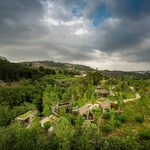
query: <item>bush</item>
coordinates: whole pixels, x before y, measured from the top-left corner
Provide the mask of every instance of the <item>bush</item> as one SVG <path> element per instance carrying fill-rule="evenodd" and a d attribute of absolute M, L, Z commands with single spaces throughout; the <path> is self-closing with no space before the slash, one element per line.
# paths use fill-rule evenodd
<path fill-rule="evenodd" d="M 135 117 L 136 122 L 141 123 L 143 123 L 144 119 L 144 116 L 138 115 L 136 116 Z"/>
<path fill-rule="evenodd" d="M 121 121 L 118 120 L 114 120 L 114 123 L 115 127 L 120 127 L 121 125 Z"/>
<path fill-rule="evenodd" d="M 65 116 L 67 120 L 71 123 L 73 123 L 74 119 L 75 121 L 75 116 L 71 114 L 66 114 Z"/>
<path fill-rule="evenodd" d="M 45 125 L 43 125 L 45 130 L 48 130 L 49 129 L 51 125 L 50 121 L 48 121 L 43 124 Z"/>
<path fill-rule="evenodd" d="M 144 129 L 146 130 L 140 130 L 139 133 L 140 138 L 144 139 L 145 140 L 150 140 L 150 130 L 148 129 Z"/>
<path fill-rule="evenodd" d="M 126 114 L 122 114 L 118 116 L 118 120 L 122 122 L 126 122 L 128 120 L 128 116 Z"/>
<path fill-rule="evenodd" d="M 73 115 L 77 115 L 79 113 L 76 111 L 72 111 L 72 113 Z"/>
<path fill-rule="evenodd" d="M 103 129 L 104 132 L 108 132 L 112 131 L 112 126 L 108 124 L 107 124 L 105 125 L 104 125 L 102 129 Z"/>
<path fill-rule="evenodd" d="M 78 108 L 82 107 L 85 103 L 83 101 L 79 100 L 78 99 L 77 106 L 78 104 Z"/>
<path fill-rule="evenodd" d="M 126 94 L 122 94 L 122 98 L 125 99 L 126 99 L 127 95 L 126 97 Z"/>
<path fill-rule="evenodd" d="M 103 119 L 110 119 L 110 114 L 108 112 L 107 114 L 103 114 Z"/>

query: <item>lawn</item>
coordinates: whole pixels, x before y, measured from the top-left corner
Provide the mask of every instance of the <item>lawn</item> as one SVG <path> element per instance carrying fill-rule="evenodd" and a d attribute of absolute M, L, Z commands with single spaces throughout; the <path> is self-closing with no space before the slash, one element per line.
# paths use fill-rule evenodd
<path fill-rule="evenodd" d="M 31 114 L 32 114 L 33 111 L 29 111 L 24 114 L 17 117 L 19 118 L 23 118 L 21 119 L 25 118 Z"/>
<path fill-rule="evenodd" d="M 131 91 L 129 91 L 125 93 L 123 92 L 119 92 L 120 96 L 122 97 L 123 94 L 127 95 L 126 96 L 125 100 L 126 99 L 131 99 L 136 97 L 135 92 Z M 113 91 L 114 94 L 117 95 L 118 95 L 118 92 Z"/>
<path fill-rule="evenodd" d="M 49 77 L 53 79 L 62 80 L 75 80 L 78 79 L 71 76 L 69 76 L 58 74 L 56 75 L 50 75 Z"/>

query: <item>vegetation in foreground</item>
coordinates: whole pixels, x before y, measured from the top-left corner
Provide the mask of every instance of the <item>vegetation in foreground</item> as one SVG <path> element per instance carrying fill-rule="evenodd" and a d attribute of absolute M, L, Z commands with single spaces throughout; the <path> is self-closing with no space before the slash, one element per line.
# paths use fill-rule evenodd
<path fill-rule="evenodd" d="M 26 72 L 24 71 L 23 66 L 18 67 L 20 71 L 17 79 L 13 74 L 12 70 L 16 71 L 13 67 L 11 68 L 12 74 L 8 74 L 10 65 L 5 59 L 0 61 L 5 67 L 5 75 L 2 71 L 0 75 L 2 81 L 9 81 L 9 84 L 0 87 L 0 149 L 8 150 L 33 149 L 38 150 L 61 149 L 67 150 L 71 149 L 80 150 L 84 149 L 89 150 L 113 150 L 111 149 L 120 150 L 132 150 L 130 149 L 139 150 L 150 150 L 150 80 L 147 79 L 148 75 L 144 77 L 137 76 L 119 75 L 115 78 L 110 78 L 100 71 L 86 73 L 86 77 L 80 78 L 74 78 L 75 73 L 63 73 L 64 71 L 54 70 L 50 72 L 45 67 L 34 68 L 26 66 Z M 80 107 L 86 104 L 94 104 L 108 99 L 112 102 L 117 101 L 118 103 L 118 108 L 123 112 L 120 114 L 116 114 L 114 109 L 112 109 L 107 113 L 103 114 L 98 108 L 93 108 L 94 120 L 92 123 L 83 122 L 85 121 L 81 116 L 74 112 L 70 113 L 66 113 L 66 109 L 62 106 L 59 112 L 54 119 L 44 123 L 44 128 L 41 127 L 40 120 L 52 114 L 51 106 L 61 102 L 70 102 L 71 109 L 76 106 Z M 22 125 L 14 119 L 18 116 L 35 109 L 38 109 L 38 114 L 33 119 L 28 129 L 26 124 Z M 114 92 L 115 96 L 109 96 L 105 98 L 99 97 L 98 93 L 94 92 L 97 85 L 105 86 L 105 89 L 110 90 L 110 89 Z M 126 102 L 122 99 L 134 98 L 136 92 L 140 93 L 140 98 L 132 101 Z M 11 81 L 15 81 L 18 80 L 20 83 L 15 86 L 11 86 Z M 55 129 L 49 132 L 49 127 L 53 127 Z M 134 87 L 134 91 L 129 87 Z M 32 69 L 31 74 L 28 71 Z M 19 64 L 11 64 L 12 66 Z"/>

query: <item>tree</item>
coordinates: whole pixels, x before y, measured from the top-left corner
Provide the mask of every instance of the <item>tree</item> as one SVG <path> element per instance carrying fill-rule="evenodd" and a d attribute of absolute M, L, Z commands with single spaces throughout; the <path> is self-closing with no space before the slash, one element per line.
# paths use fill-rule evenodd
<path fill-rule="evenodd" d="M 52 105 L 58 103 L 59 99 L 57 94 L 58 93 L 51 90 L 57 90 L 54 88 L 51 87 L 53 86 L 47 86 L 44 92 L 43 93 L 43 110 L 42 114 L 45 116 L 46 116 L 50 115 L 52 111 L 51 110 Z"/>
<path fill-rule="evenodd" d="M 95 101 L 95 96 L 93 91 L 91 98 L 92 104 L 94 104 L 96 100 Z"/>
<path fill-rule="evenodd" d="M 84 121 L 83 117 L 80 115 L 79 114 L 76 118 L 75 123 L 76 121 L 76 126 L 79 127 L 81 126 Z"/>
<path fill-rule="evenodd" d="M 43 125 L 45 130 L 48 130 L 49 129 L 51 125 L 50 121 L 48 121 L 43 124 L 45 125 Z"/>
<path fill-rule="evenodd" d="M 124 103 L 124 101 L 122 97 L 117 97 L 118 107 L 118 108 L 120 111 Z"/>
<path fill-rule="evenodd" d="M 92 111 L 94 115 L 94 121 L 99 127 L 100 125 L 102 115 L 102 113 L 100 109 L 93 109 Z"/>
<path fill-rule="evenodd" d="M 59 115 L 61 116 L 65 116 L 66 112 L 66 108 L 64 106 L 60 106 L 62 107 L 59 107 Z"/>
<path fill-rule="evenodd" d="M 84 93 L 84 96 L 83 99 L 85 103 L 88 99 L 87 100 L 87 95 L 88 94 Z"/>
<path fill-rule="evenodd" d="M 44 93 L 43 96 L 43 110 L 42 114 L 45 116 L 49 116 L 51 113 L 51 108 L 52 104 L 48 93 Z"/>
<path fill-rule="evenodd" d="M 11 119 L 13 119 L 12 111 L 11 110 L 9 106 L 0 106 L 0 126 L 8 125 L 11 121 Z"/>
<path fill-rule="evenodd" d="M 54 132 L 55 132 L 56 138 L 56 139 L 58 142 L 59 146 L 59 150 L 71 150 L 71 142 L 73 141 L 73 137 L 75 133 L 75 131 L 70 123 L 66 118 L 62 117 L 60 117 L 57 121 Z"/>
<path fill-rule="evenodd" d="M 101 145 L 101 134 L 99 128 L 94 124 L 83 124 L 81 128 L 78 128 L 77 133 L 76 131 L 74 146 L 75 148 L 73 149 L 77 149 L 92 150 L 99 149 Z"/>
<path fill-rule="evenodd" d="M 114 127 L 114 121 L 115 113 L 114 109 L 111 109 L 109 113 L 110 113 L 110 123 L 112 127 L 113 129 Z"/>

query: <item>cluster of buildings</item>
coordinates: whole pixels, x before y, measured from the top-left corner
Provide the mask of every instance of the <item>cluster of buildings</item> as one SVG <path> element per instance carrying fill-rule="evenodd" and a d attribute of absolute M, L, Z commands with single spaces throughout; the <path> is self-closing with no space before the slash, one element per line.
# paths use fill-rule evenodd
<path fill-rule="evenodd" d="M 68 102 L 61 102 L 63 103 L 59 103 L 52 106 L 52 111 L 53 115 L 55 115 L 59 113 L 59 108 L 63 106 L 64 108 L 65 106 L 66 112 L 66 113 L 70 113 L 74 111 L 76 111 L 77 114 L 82 116 L 85 120 L 85 121 L 89 121 L 90 122 L 94 121 L 94 114 L 92 112 L 92 108 L 94 107 L 91 107 L 91 108 L 86 105 L 83 106 L 79 108 L 78 107 L 72 110 L 70 110 L 70 103 Z M 110 103 L 109 101 L 105 100 L 103 102 L 99 102 L 94 106 L 96 106 L 103 112 L 101 113 L 106 113 L 110 111 L 113 107 L 116 111 L 117 106 L 116 105 L 118 104 Z M 27 122 L 28 123 L 30 123 L 31 122 L 33 117 L 35 116 L 37 112 L 35 111 L 30 111 L 30 113 L 28 112 L 25 114 L 17 117 L 16 119 L 20 121 L 23 124 Z M 95 90 L 95 92 L 99 92 L 99 97 L 103 97 L 102 98 L 106 97 L 111 93 L 105 89 L 101 86 L 97 86 Z"/>

